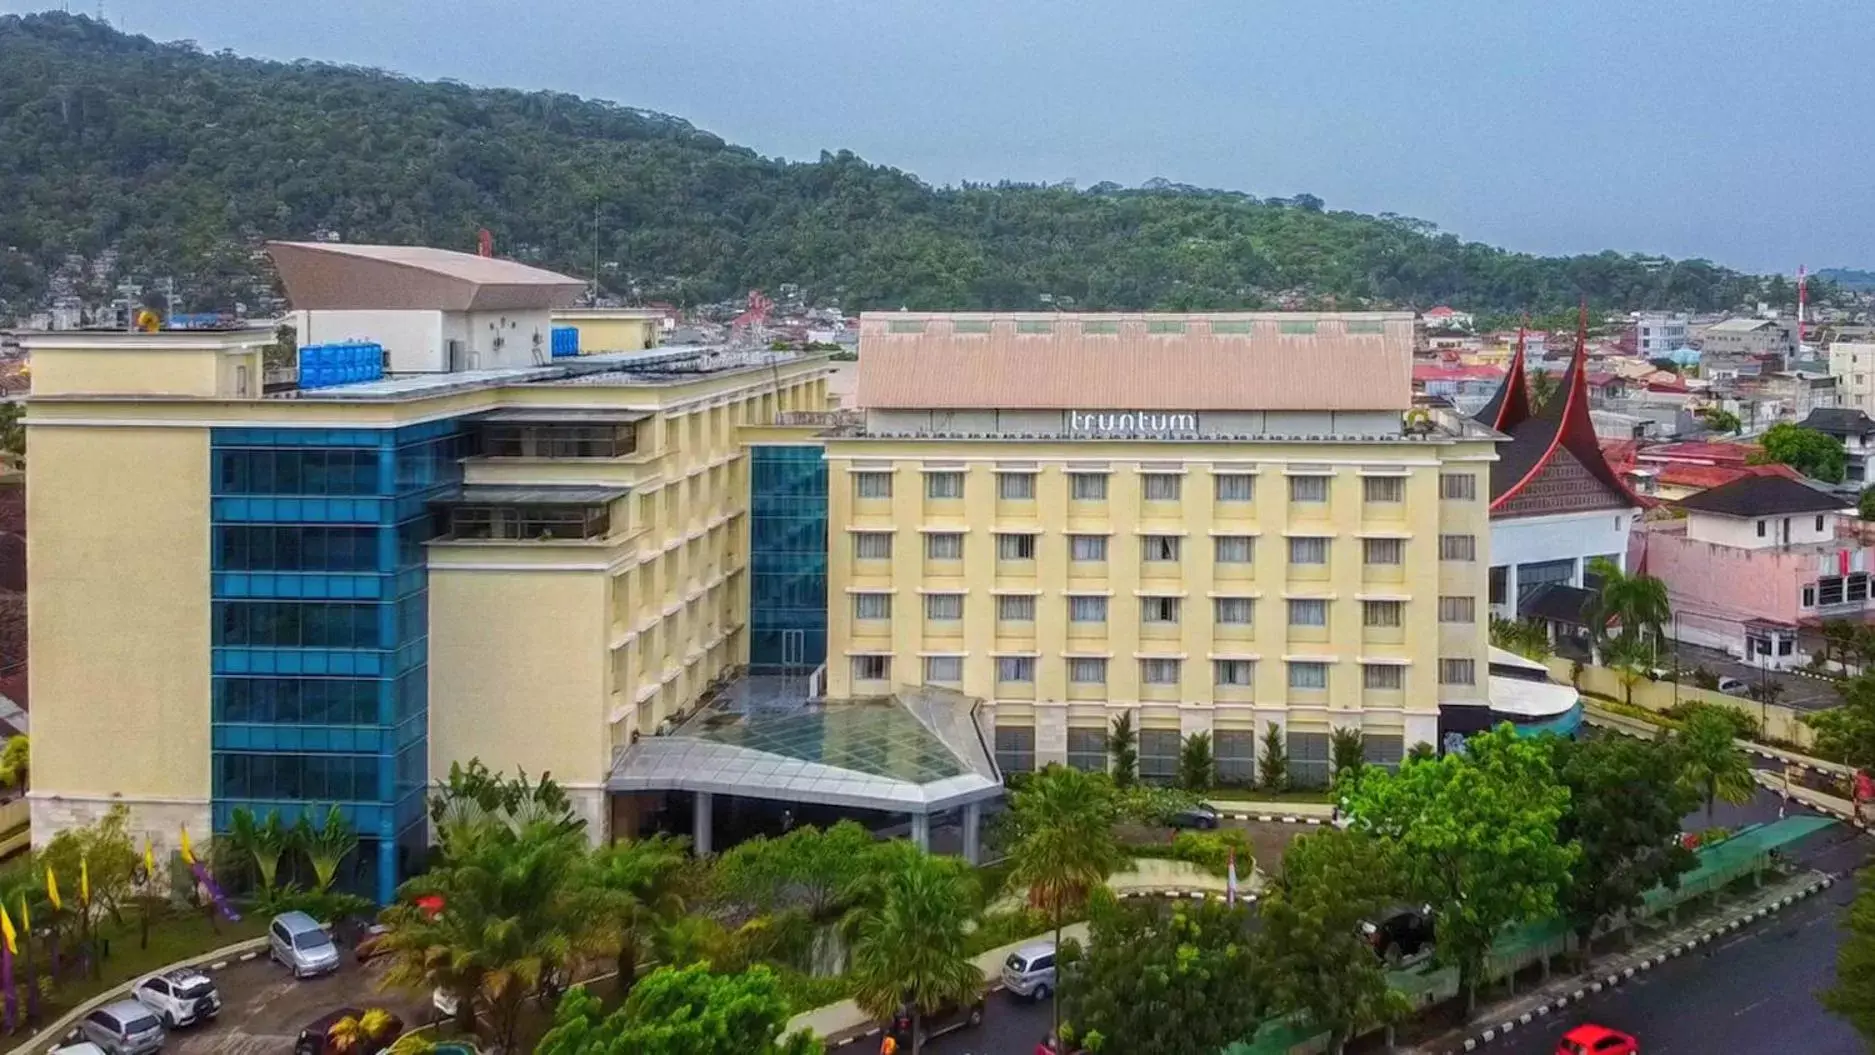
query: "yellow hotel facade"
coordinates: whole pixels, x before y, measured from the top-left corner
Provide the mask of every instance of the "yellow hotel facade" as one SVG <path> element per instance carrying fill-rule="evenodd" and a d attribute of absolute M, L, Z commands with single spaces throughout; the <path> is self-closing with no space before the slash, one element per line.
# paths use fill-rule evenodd
<path fill-rule="evenodd" d="M 1252 780 L 1261 738 L 1278 729 L 1297 780 L 1326 781 L 1332 731 L 1359 729 L 1370 760 L 1396 763 L 1407 749 L 1487 726 L 1488 478 L 1498 434 L 1467 421 L 1433 421 L 1410 412 L 1411 314 L 1060 315 L 925 315 L 898 313 L 863 317 L 858 398 L 865 422 L 827 437 L 829 512 L 829 696 L 869 696 L 906 684 L 946 687 L 985 701 L 1004 772 L 1057 763 L 1104 769 L 1109 723 L 1128 713 L 1138 730 L 1141 776 L 1173 777 L 1182 736 L 1210 733 L 1222 778 Z"/>

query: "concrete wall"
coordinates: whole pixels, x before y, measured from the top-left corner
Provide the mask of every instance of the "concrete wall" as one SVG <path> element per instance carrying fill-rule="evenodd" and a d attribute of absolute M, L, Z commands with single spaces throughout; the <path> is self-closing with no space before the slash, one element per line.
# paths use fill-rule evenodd
<path fill-rule="evenodd" d="M 443 311 L 345 310 L 294 311 L 298 347 L 358 341 L 378 343 L 390 354 L 390 371 L 400 373 L 442 372 L 448 368 L 444 360 Z"/>
<path fill-rule="evenodd" d="M 471 312 L 464 318 L 472 356 L 471 369 L 481 370 L 508 367 L 520 367 L 544 364 L 550 361 L 550 312 L 543 309 L 534 311 Z"/>
<path fill-rule="evenodd" d="M 1762 722 L 1764 732 L 1773 739 L 1795 744 L 1804 749 L 1814 749 L 1815 733 L 1798 719 L 1802 713 L 1782 705 L 1762 704 L 1757 701 L 1698 688 L 1694 685 L 1652 681 L 1644 678 L 1633 685 L 1632 700 L 1635 705 L 1662 713 L 1677 703 L 1696 701 L 1736 710 Z M 1578 686 L 1582 691 L 1625 701 L 1628 694 L 1614 670 L 1584 664 Z M 1560 682 L 1569 683 L 1574 665 L 1568 659 L 1553 657 L 1547 662 L 1552 673 Z"/>
<path fill-rule="evenodd" d="M 580 332 L 580 349 L 582 354 L 638 350 L 655 346 L 659 338 L 660 319 L 630 315 L 610 315 L 588 310 L 554 312 L 553 324 L 559 326 L 573 326 Z"/>
<path fill-rule="evenodd" d="M 1690 512 L 1687 517 L 1686 538 L 1693 540 L 1744 549 L 1762 549 L 1787 545 L 1834 542 L 1836 515 L 1831 513 L 1749 518 Z"/>
<path fill-rule="evenodd" d="M 1673 610 L 1681 616 L 1681 632 L 1702 627 L 1729 634 L 1738 647 L 1743 647 L 1742 621 L 1755 618 L 1795 624 L 1799 616 L 1800 585 L 1815 579 L 1816 554 L 1809 552 L 1798 554 L 1776 549 L 1746 549 L 1691 539 L 1675 531 L 1635 531 L 1630 550 L 1630 567 L 1646 566 L 1648 573 L 1666 582 Z M 1713 642 L 1690 638 L 1704 644 Z"/>

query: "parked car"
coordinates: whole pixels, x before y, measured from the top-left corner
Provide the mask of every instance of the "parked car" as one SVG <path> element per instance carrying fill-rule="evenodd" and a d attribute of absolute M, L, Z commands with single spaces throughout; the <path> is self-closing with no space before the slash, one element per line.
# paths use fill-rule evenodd
<path fill-rule="evenodd" d="M 1047 1000 L 1056 986 L 1056 947 L 1052 941 L 1044 941 L 1021 947 L 1007 957 L 1002 970 L 1002 978 L 1005 988 L 1014 996 L 1036 1000 Z"/>
<path fill-rule="evenodd" d="M 1436 939 L 1434 920 L 1429 906 L 1395 908 L 1375 920 L 1361 923 L 1361 933 L 1383 962 L 1397 963 L 1418 955 L 1432 946 Z"/>
<path fill-rule="evenodd" d="M 135 1000 L 124 999 L 95 1010 L 81 1020 L 79 1028 L 83 1039 L 95 1045 L 109 1055 L 143 1055 L 160 1050 L 165 1040 L 165 1034 L 161 1023 L 154 1013 Z"/>
<path fill-rule="evenodd" d="M 1212 830 L 1219 827 L 1220 820 L 1217 810 L 1208 804 L 1201 803 L 1194 806 L 1176 811 L 1168 817 L 1167 824 L 1176 829 Z"/>
<path fill-rule="evenodd" d="M 1744 680 L 1736 677 L 1726 676 L 1718 678 L 1717 689 L 1722 693 L 1740 696 L 1748 696 L 1750 692 L 1749 684 Z"/>
<path fill-rule="evenodd" d="M 1572 1029 L 1562 1037 L 1556 1051 L 1556 1055 L 1638 1055 L 1639 1049 L 1637 1040 L 1633 1036 L 1595 1024 L 1583 1024 Z"/>
<path fill-rule="evenodd" d="M 214 1018 L 220 1011 L 222 1002 L 214 983 L 206 974 L 194 968 L 180 968 L 146 978 L 132 990 L 132 998 L 157 1014 L 166 1030 L 192 1025 Z"/>
<path fill-rule="evenodd" d="M 296 978 L 302 979 L 337 971 L 340 963 L 339 951 L 330 934 L 310 915 L 299 911 L 291 911 L 275 917 L 269 926 L 269 958 L 289 967 Z"/>
<path fill-rule="evenodd" d="M 919 1031 L 922 1035 L 919 1046 L 933 1038 L 964 1028 L 974 1028 L 982 1024 L 986 1002 L 980 997 L 969 1004 L 946 1005 L 935 1011 L 922 1014 L 918 1020 Z M 890 1034 L 905 1052 L 913 1049 L 912 1020 L 909 1007 L 901 1009 L 888 1028 Z"/>
<path fill-rule="evenodd" d="M 362 1019 L 367 1012 L 354 1007 L 343 1007 L 324 1014 L 310 1023 L 300 1031 L 294 1050 L 294 1055 L 337 1055 L 340 1051 L 352 1055 L 373 1055 L 390 1047 L 403 1032 L 404 1023 L 394 1015 L 389 1015 L 389 1026 L 376 1037 L 364 1038 L 360 1044 L 342 1046 L 331 1037 L 332 1027 L 348 1018 Z"/>

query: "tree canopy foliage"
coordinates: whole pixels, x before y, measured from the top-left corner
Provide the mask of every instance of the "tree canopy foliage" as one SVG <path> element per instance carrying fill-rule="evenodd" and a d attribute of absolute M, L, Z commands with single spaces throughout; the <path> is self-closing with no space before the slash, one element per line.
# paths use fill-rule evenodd
<path fill-rule="evenodd" d="M 0 248 L 0 309 L 38 302 L 65 256 L 119 252 L 119 270 L 189 282 L 186 310 L 225 308 L 261 275 L 252 250 L 260 240 L 334 231 L 346 240 L 472 247 L 478 228 L 489 228 L 503 254 L 586 276 L 598 256 L 605 285 L 692 303 L 787 282 L 850 307 L 1167 309 L 1448 304 L 1477 311 L 1560 311 L 1585 294 L 1595 306 L 1716 310 L 1778 296 L 1777 283 L 1710 264 L 1613 253 L 1544 258 L 1465 241 L 1414 218 L 1330 210 L 1316 197 L 1266 198 L 1155 181 L 1137 188 L 1003 183 L 939 187 L 841 150 L 803 163 L 763 157 L 669 116 L 561 93 L 475 88 L 323 63 L 259 61 L 120 33 L 86 17 L 52 13 L 0 18 Z"/>
<path fill-rule="evenodd" d="M 752 1055 L 811 1055 L 825 1050 L 810 1034 L 796 1033 L 782 1037 L 789 1018 L 788 1005 L 771 970 L 759 965 L 739 975 L 715 974 L 699 963 L 683 969 L 664 968 L 650 975 L 633 992 L 623 1008 L 605 1016 L 601 1002 L 582 987 L 571 988 L 555 1010 L 554 1026 L 535 1048 L 538 1055 L 713 1055 L 730 1052 Z"/>
<path fill-rule="evenodd" d="M 1789 422 L 1780 422 L 1771 426 L 1760 439 L 1763 461 L 1785 464 L 1808 476 L 1830 483 L 1842 483 L 1846 466 L 1846 451 L 1840 440 L 1819 431 L 1801 427 Z"/>

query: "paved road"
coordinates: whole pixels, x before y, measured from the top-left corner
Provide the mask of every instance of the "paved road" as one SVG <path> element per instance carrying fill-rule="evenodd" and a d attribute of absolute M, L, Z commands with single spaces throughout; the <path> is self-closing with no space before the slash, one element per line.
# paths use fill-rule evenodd
<path fill-rule="evenodd" d="M 988 999 L 984 1024 L 976 1030 L 962 1030 L 930 1042 L 924 1049 L 927 1055 L 1031 1055 L 1038 1042 L 1048 1033 L 1052 1024 L 1052 1010 L 1047 1002 L 1032 1003 L 1012 998 L 1008 993 L 994 993 Z M 858 1052 L 872 1051 L 862 1043 L 849 1049 Z"/>
<path fill-rule="evenodd" d="M 1797 674 L 1764 670 L 1733 659 L 1721 651 L 1689 644 L 1682 644 L 1677 647 L 1682 668 L 1688 670 L 1701 666 L 1715 675 L 1737 677 L 1752 685 L 1767 677 L 1784 685 L 1784 694 L 1777 700 L 1781 704 L 1803 711 L 1828 709 L 1840 705 L 1841 699 L 1834 683 Z"/>

